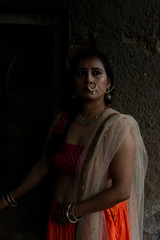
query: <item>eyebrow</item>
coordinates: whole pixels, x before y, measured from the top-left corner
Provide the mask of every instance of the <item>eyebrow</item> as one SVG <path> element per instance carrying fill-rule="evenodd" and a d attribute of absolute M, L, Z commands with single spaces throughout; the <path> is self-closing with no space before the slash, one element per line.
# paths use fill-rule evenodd
<path fill-rule="evenodd" d="M 90 69 L 94 70 L 98 70 L 102 71 L 104 70 L 98 67 L 94 67 Z M 77 69 L 81 69 L 85 70 L 87 68 L 81 67 L 77 67 Z"/>

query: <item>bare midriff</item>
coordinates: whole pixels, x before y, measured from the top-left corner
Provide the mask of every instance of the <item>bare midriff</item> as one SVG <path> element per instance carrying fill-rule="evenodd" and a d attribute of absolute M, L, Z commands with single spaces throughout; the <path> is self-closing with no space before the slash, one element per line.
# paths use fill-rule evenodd
<path fill-rule="evenodd" d="M 53 189 L 53 195 L 52 195 L 54 202 L 55 202 L 59 205 L 66 203 L 70 203 L 75 202 L 74 195 L 74 178 L 71 176 L 63 173 L 59 173 L 56 179 L 55 180 L 55 185 Z M 112 184 L 112 180 L 110 179 L 108 179 L 106 183 L 106 189 L 110 188 Z"/>
<path fill-rule="evenodd" d="M 61 204 L 74 202 L 74 180 L 72 176 L 64 174 L 65 173 L 59 173 L 55 180 L 55 185 L 53 189 L 53 193 L 52 197 L 54 201 L 58 204 Z"/>

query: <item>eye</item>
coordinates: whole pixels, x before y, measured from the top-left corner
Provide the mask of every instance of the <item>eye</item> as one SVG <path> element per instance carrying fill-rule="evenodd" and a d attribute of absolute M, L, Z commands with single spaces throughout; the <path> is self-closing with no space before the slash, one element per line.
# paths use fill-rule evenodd
<path fill-rule="evenodd" d="M 80 77 L 85 75 L 85 71 L 81 70 L 80 70 L 76 72 L 76 74 L 79 78 Z"/>
<path fill-rule="evenodd" d="M 97 70 L 94 70 L 92 73 L 94 76 L 102 74 L 101 73 L 101 72 Z"/>

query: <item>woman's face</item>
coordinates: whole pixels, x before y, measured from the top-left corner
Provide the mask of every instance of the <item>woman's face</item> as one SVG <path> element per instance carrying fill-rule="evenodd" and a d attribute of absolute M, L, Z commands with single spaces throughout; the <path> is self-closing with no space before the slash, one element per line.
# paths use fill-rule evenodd
<path fill-rule="evenodd" d="M 75 70 L 74 81 L 74 91 L 77 97 L 84 100 L 96 100 L 102 98 L 104 101 L 104 96 L 106 89 L 110 87 L 110 79 L 108 78 L 102 62 L 96 57 L 87 57 L 89 58 L 81 59 Z M 94 93 L 88 89 L 88 86 L 92 88 L 96 87 L 95 86 L 95 83 L 99 85 L 99 87 L 94 92 Z"/>

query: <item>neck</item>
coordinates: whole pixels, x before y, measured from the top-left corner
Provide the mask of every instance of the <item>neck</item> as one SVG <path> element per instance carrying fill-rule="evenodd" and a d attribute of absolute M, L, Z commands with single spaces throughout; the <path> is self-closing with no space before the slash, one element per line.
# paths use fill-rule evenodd
<path fill-rule="evenodd" d="M 85 119 L 88 119 L 94 116 L 99 112 L 104 110 L 105 106 L 105 103 L 101 101 L 102 102 L 96 102 L 96 104 L 93 100 L 92 102 L 84 103 L 86 104 L 81 104 L 80 109 L 81 116 Z"/>

